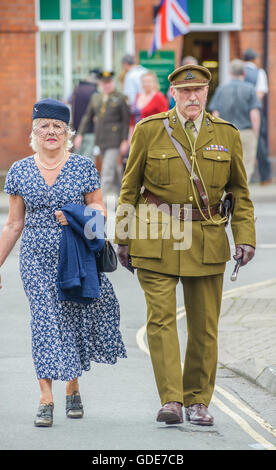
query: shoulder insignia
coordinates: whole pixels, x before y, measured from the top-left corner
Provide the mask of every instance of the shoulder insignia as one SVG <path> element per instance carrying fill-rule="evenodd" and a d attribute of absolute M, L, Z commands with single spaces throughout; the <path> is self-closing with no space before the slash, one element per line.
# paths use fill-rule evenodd
<path fill-rule="evenodd" d="M 229 125 L 236 129 L 237 130 L 239 129 L 232 123 L 228 121 L 224 120 L 219 117 L 214 116 L 210 114 L 209 113 L 208 118 L 215 124 L 224 124 Z"/>

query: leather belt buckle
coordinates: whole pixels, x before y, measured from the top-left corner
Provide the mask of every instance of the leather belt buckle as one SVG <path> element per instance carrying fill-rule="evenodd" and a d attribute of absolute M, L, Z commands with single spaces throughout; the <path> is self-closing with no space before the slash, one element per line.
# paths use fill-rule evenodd
<path fill-rule="evenodd" d="M 179 220 L 186 220 L 187 217 L 189 213 L 189 209 L 186 207 L 181 207 L 176 218 Z"/>

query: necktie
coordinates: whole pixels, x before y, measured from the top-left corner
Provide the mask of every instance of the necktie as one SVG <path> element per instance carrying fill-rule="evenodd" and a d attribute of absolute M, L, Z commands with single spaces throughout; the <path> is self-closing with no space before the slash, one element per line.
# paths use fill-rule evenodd
<path fill-rule="evenodd" d="M 193 130 L 194 122 L 192 121 L 188 121 L 190 120 L 186 121 L 185 126 L 186 133 L 187 133 L 189 137 L 192 144 L 194 144 L 195 138 L 194 134 L 192 128 Z"/>

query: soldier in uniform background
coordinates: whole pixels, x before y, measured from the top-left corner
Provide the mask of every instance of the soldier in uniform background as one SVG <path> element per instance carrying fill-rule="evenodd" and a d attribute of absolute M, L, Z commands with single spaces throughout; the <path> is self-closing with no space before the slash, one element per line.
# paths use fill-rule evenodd
<path fill-rule="evenodd" d="M 92 94 L 97 92 L 98 84 L 98 75 L 101 71 L 98 69 L 91 69 L 88 75 L 85 79 L 80 81 L 75 87 L 72 94 L 71 100 L 72 108 L 71 112 L 72 118 L 72 126 L 76 133 L 78 132 L 79 125 L 88 105 L 91 98 Z M 87 156 L 93 160 L 94 137 L 94 125 L 92 121 L 90 124 L 83 136 L 81 148 L 79 150 L 82 155 Z"/>
<path fill-rule="evenodd" d="M 128 150 L 128 137 L 130 121 L 130 109 L 127 103 L 126 97 L 115 88 L 114 76 L 114 72 L 103 71 L 98 76 L 101 92 L 93 95 L 79 126 L 78 132 L 74 144 L 77 149 L 81 144 L 83 135 L 92 122 L 94 122 L 95 140 L 95 146 L 99 147 L 102 161 L 101 174 L 101 184 L 103 196 L 105 200 L 107 195 L 115 190 L 118 196 L 120 190 L 122 175 L 122 163 L 119 159 L 120 155 L 124 155 Z"/>
<path fill-rule="evenodd" d="M 124 174 L 117 213 L 115 243 L 119 244 L 117 252 L 121 264 L 131 270 L 137 269 L 137 276 L 144 291 L 147 305 L 147 337 L 157 386 L 162 406 L 157 415 L 157 420 L 169 424 L 183 422 L 183 403 L 185 407 L 186 418 L 193 424 L 212 425 L 214 420 L 208 409 L 214 388 L 217 363 L 217 339 L 218 321 L 221 305 L 224 272 L 226 263 L 230 258 L 230 249 L 225 227 L 226 219 L 220 211 L 220 201 L 225 191 L 232 192 L 235 197 L 235 205 L 231 221 L 232 230 L 236 247 L 235 260 L 240 259 L 242 267 L 254 256 L 255 244 L 254 210 L 249 195 L 245 171 L 242 158 L 242 148 L 239 132 L 234 125 L 206 112 L 205 107 L 211 74 L 204 66 L 186 65 L 175 70 L 169 77 L 176 106 L 168 112 L 157 114 L 140 121 L 136 126 L 132 139 L 129 157 Z M 182 370 L 176 322 L 176 288 L 180 278 L 183 286 L 188 335 L 183 375 Z M 184 233 L 185 217 L 184 204 L 191 204 L 188 213 L 192 223 L 192 243 L 184 249 L 177 249 L 174 232 L 169 230 L 177 220 L 180 225 L 180 231 Z M 126 217 L 125 205 L 135 206 L 135 215 Z M 191 166 L 189 172 L 181 156 L 184 149 Z M 166 224 L 159 220 L 163 212 L 167 215 Z M 148 214 L 155 214 L 152 224 Z M 180 205 L 178 211 L 174 210 L 175 204 Z M 153 227 L 154 237 L 149 236 Z M 138 237 L 141 230 L 144 237 Z"/>

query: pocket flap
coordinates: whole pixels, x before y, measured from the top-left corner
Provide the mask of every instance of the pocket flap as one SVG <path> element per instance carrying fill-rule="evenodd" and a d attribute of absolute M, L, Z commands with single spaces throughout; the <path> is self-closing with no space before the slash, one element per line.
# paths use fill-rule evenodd
<path fill-rule="evenodd" d="M 164 236 L 168 226 L 168 221 L 166 215 L 160 211 L 155 208 L 145 205 L 146 206 L 141 205 L 139 210 L 133 218 L 131 223 L 130 230 L 130 239 L 145 239 L 150 240 L 162 239 Z"/>
<path fill-rule="evenodd" d="M 204 150 L 203 153 L 203 157 L 207 159 L 219 162 L 224 161 L 229 161 L 231 158 L 230 154 L 231 153 L 217 150 Z"/>
<path fill-rule="evenodd" d="M 202 222 L 201 226 L 203 231 L 203 264 L 217 264 L 224 263 L 229 260 L 231 256 L 229 243 L 224 224 L 218 225 L 210 224 Z"/>
<path fill-rule="evenodd" d="M 179 155 L 176 149 L 174 148 L 164 148 L 162 147 L 161 151 L 160 148 L 156 149 L 150 149 L 148 152 L 148 156 L 149 158 L 160 159 L 170 158 L 179 157 Z"/>

